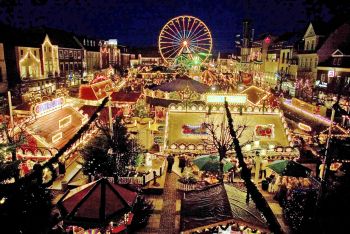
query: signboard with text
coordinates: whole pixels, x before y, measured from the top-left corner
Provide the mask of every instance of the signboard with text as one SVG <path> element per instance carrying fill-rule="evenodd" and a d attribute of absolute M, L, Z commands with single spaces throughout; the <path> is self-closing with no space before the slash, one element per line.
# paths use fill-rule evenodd
<path fill-rule="evenodd" d="M 40 103 L 36 104 L 34 108 L 34 114 L 38 115 L 42 115 L 52 111 L 53 110 L 60 108 L 64 103 L 64 98 L 62 97 L 54 99 L 53 100 L 47 101 Z"/>
<path fill-rule="evenodd" d="M 227 104 L 236 105 L 242 105 L 246 104 L 247 100 L 247 95 L 245 94 L 228 95 L 222 94 L 207 94 L 206 96 L 206 100 L 207 104 L 224 104 L 225 100 L 229 103 Z"/>

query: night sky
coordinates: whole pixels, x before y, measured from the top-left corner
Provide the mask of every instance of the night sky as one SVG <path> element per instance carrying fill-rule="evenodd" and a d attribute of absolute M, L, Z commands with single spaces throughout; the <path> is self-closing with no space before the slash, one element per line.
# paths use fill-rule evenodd
<path fill-rule="evenodd" d="M 84 0 L 0 0 L 0 21 L 4 23 L 22 27 L 39 26 L 45 26 L 63 29 L 81 34 L 90 35 L 104 39 L 116 38 L 120 44 L 135 46 L 146 46 L 157 45 L 158 35 L 163 25 L 173 17 L 186 14 L 198 17 L 207 24 L 212 33 L 214 46 L 214 51 L 229 52 L 233 50 L 234 36 L 242 30 L 242 19 L 248 17 L 252 19 L 256 34 L 267 32 L 280 33 L 305 28 L 308 20 L 303 4 L 305 0 L 202 0 Z"/>

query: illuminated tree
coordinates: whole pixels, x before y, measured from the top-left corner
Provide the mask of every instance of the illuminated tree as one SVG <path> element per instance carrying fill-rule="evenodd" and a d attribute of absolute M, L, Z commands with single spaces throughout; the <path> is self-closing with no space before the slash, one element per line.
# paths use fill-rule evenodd
<path fill-rule="evenodd" d="M 128 167 L 136 165 L 136 158 L 141 149 L 135 140 L 130 139 L 129 135 L 126 128 L 122 123 L 122 119 L 118 116 L 113 123 L 113 135 L 111 136 L 110 130 L 106 124 L 99 121 L 97 125 L 100 131 L 100 134 L 88 143 L 81 151 L 84 159 L 83 168 L 84 173 L 90 176 L 94 176 L 101 177 L 101 176 L 114 177 L 125 176 L 128 171 Z"/>

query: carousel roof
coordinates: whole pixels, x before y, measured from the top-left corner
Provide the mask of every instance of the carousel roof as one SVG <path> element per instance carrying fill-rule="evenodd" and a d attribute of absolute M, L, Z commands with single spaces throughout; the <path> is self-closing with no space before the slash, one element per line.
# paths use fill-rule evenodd
<path fill-rule="evenodd" d="M 101 179 L 79 187 L 70 191 L 64 195 L 57 205 L 61 211 L 65 216 L 65 222 L 69 224 L 77 224 L 81 226 L 94 227 L 107 224 L 112 219 L 123 215 L 130 210 L 136 199 L 137 193 L 127 189 L 119 185 L 111 183 L 105 178 Z"/>
<path fill-rule="evenodd" d="M 160 90 L 166 92 L 173 92 L 182 91 L 186 89 L 188 86 L 188 89 L 194 92 L 199 93 L 205 93 L 209 91 L 210 87 L 206 85 L 194 80 L 187 76 L 180 76 L 178 75 L 175 79 L 167 83 L 164 83 L 160 85 L 153 87 L 150 88 L 153 90 Z"/>

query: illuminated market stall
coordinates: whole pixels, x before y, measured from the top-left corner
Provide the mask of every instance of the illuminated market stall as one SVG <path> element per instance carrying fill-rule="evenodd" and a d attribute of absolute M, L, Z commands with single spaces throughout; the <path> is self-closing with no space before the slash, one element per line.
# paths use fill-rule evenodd
<path fill-rule="evenodd" d="M 247 105 L 247 97 L 243 94 L 232 95 L 214 94 L 207 94 L 206 105 L 197 105 L 192 103 L 186 108 L 184 104 L 171 104 L 167 113 L 165 139 L 164 149 L 181 153 L 185 152 L 189 152 L 201 154 L 215 150 L 211 144 L 208 144 L 208 132 L 205 126 L 206 123 L 212 123 L 219 126 L 225 121 L 226 115 L 222 104 L 225 98 L 230 104 L 230 110 L 233 116 L 235 126 L 243 125 L 247 126 L 244 133 L 239 139 L 241 143 L 247 143 L 243 149 L 246 156 L 254 156 L 257 150 L 261 156 L 268 157 L 295 157 L 299 154 L 297 149 L 293 149 L 291 131 L 289 130 L 282 111 L 277 108 L 268 108 L 264 109 L 260 107 Z M 220 131 L 219 127 L 216 131 Z"/>
<path fill-rule="evenodd" d="M 26 148 L 18 148 L 17 153 L 17 157 L 20 158 L 40 160 L 45 160 L 49 158 L 66 144 L 77 132 L 84 123 L 88 120 L 86 115 L 84 115 L 71 106 L 65 105 L 65 99 L 62 97 L 36 104 L 32 108 L 32 114 L 36 118 L 29 122 L 26 130 L 29 135 L 29 139 L 33 140 L 32 145 L 34 147 Z"/>

